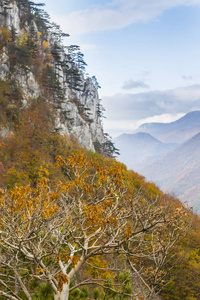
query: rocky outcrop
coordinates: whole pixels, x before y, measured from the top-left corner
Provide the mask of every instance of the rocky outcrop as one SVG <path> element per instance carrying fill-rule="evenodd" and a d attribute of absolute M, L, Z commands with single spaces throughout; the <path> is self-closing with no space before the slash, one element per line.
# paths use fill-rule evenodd
<path fill-rule="evenodd" d="M 69 58 L 69 54 L 64 52 L 64 48 L 58 39 L 50 33 L 48 33 L 46 39 L 51 48 L 56 42 L 61 50 L 59 54 L 60 58 L 59 62 L 54 58 L 52 56 L 52 65 L 54 69 L 61 88 L 64 93 L 60 104 L 57 109 L 58 111 L 57 117 L 55 122 L 61 133 L 65 134 L 72 135 L 87 149 L 95 150 L 95 144 L 104 145 L 105 139 L 101 119 L 98 112 L 99 104 L 100 100 L 99 99 L 98 92 L 91 78 L 86 78 L 78 66 L 73 63 Z M 0 54 L 0 80 L 6 80 L 7 78 L 14 79 L 21 88 L 23 97 L 22 101 L 24 105 L 28 105 L 29 99 L 44 96 L 44 90 L 41 86 L 40 81 L 31 68 L 22 68 L 18 63 L 11 72 L 9 57 L 7 48 L 5 44 Z M 30 33 L 31 29 L 39 33 L 39 29 L 34 21 L 34 19 L 29 21 L 25 14 L 30 13 L 20 6 L 20 1 L 16 1 L 2 0 L 0 6 L 0 26 L 10 31 L 14 29 L 17 38 L 22 38 L 25 31 L 28 35 Z M 63 62 L 68 55 L 68 67 L 73 67 L 79 75 L 79 89 L 72 88 L 66 78 L 66 63 Z M 42 47 L 42 39 L 38 38 L 38 43 L 41 49 Z M 54 100 L 54 104 L 56 107 L 56 102 L 60 99 Z"/>
<path fill-rule="evenodd" d="M 62 105 L 61 113 L 67 111 L 67 116 L 64 121 L 58 120 L 63 132 L 67 134 L 71 134 L 76 137 L 81 144 L 87 149 L 95 150 L 94 145 L 95 142 L 99 142 L 101 144 L 105 143 L 103 129 L 100 118 L 98 115 L 98 111 L 99 99 L 98 93 L 92 82 L 91 78 L 87 78 L 87 79 L 83 81 L 83 86 L 82 90 L 77 97 L 74 98 L 68 94 L 68 97 L 66 97 Z M 79 103 L 75 102 L 78 98 Z"/>

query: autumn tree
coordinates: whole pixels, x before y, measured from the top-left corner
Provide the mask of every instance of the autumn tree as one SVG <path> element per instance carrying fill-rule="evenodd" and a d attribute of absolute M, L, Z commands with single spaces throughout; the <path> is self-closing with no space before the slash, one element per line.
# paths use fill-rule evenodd
<path fill-rule="evenodd" d="M 81 287 L 88 286 L 95 288 L 94 295 L 98 295 L 97 287 L 99 287 L 99 293 L 104 293 L 105 299 L 115 299 L 136 298 L 142 295 L 148 300 L 161 288 L 163 277 L 163 267 L 174 245 L 186 231 L 188 213 L 181 205 L 174 212 L 167 201 L 153 196 L 145 197 L 144 193 L 136 188 L 132 175 L 120 164 L 114 161 L 110 164 L 101 166 L 94 158 L 88 159 L 82 151 L 76 151 L 64 161 L 61 156 L 57 157 L 56 166 L 62 169 L 66 177 L 65 183 L 61 183 L 53 190 L 48 186 L 47 179 L 41 179 L 36 189 L 29 187 L 16 187 L 10 191 L 1 191 L 0 203 L 1 229 L 0 243 L 1 247 L 0 260 L 1 267 L 0 280 L 0 294 L 8 299 L 35 299 L 30 285 L 33 280 L 48 283 L 54 294 L 54 299 L 61 300 L 66 300 L 71 293 L 79 291 Z"/>
<path fill-rule="evenodd" d="M 8 30 L 5 28 L 0 26 L 0 50 L 2 50 L 3 46 L 9 45 L 8 44 L 8 42 L 11 41 L 11 38 L 9 30 Z"/>

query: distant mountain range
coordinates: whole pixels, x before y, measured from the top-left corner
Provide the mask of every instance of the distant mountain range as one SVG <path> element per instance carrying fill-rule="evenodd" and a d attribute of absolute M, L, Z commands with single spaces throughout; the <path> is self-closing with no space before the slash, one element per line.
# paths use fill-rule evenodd
<path fill-rule="evenodd" d="M 135 132 L 145 132 L 150 134 L 158 139 L 163 142 L 168 143 L 182 143 L 186 141 L 199 132 L 200 132 L 200 111 L 194 111 L 187 114 L 181 118 L 176 121 L 169 123 L 146 123 L 141 125 Z"/>
<path fill-rule="evenodd" d="M 147 179 L 156 182 L 165 192 L 174 192 L 183 202 L 186 201 L 193 206 L 195 211 L 200 211 L 200 111 L 193 111 L 176 121 L 167 124 L 161 123 L 147 123 L 142 125 L 132 134 L 122 134 L 114 140 L 116 147 L 120 149 L 121 154 L 118 159 L 132 169 L 144 175 Z"/>
<path fill-rule="evenodd" d="M 152 157 L 153 160 L 154 155 L 156 158 L 176 148 L 178 144 L 166 143 L 164 143 L 160 141 L 148 133 L 142 132 L 137 132 L 139 133 L 131 134 L 123 134 L 116 138 L 114 141 L 117 148 L 120 149 L 120 155 L 119 160 L 126 164 L 129 168 L 136 168 L 139 163 L 143 163 L 145 162 L 147 158 Z"/>

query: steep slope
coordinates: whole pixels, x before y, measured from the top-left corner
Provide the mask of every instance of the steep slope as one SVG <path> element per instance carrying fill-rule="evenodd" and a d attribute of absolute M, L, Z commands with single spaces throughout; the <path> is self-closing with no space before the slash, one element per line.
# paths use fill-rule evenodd
<path fill-rule="evenodd" d="M 186 229 L 181 221 L 182 206 L 177 199 L 163 193 L 152 183 L 146 182 L 142 176 L 126 169 L 124 165 L 93 152 L 84 149 L 73 139 L 73 135 L 88 149 L 96 148 L 104 150 L 106 140 L 102 132 L 101 119 L 101 111 L 95 82 L 90 79 L 86 79 L 80 70 L 80 61 L 74 64 L 71 57 L 56 45 L 52 32 L 47 34 L 43 21 L 41 26 L 41 13 L 31 0 L 2 0 L 0 4 L 1 13 L 0 34 L 0 68 L 1 73 L 0 88 L 0 184 L 1 212 L 0 299 L 54 299 L 55 285 L 61 290 L 64 283 L 70 283 L 71 292 L 70 299 L 90 299 L 95 298 L 108 299 L 129 298 L 130 291 L 136 286 L 137 297 L 144 298 L 149 289 L 144 280 L 136 285 L 137 277 L 143 278 L 151 285 L 154 291 L 159 291 L 166 282 L 170 283 L 163 292 L 163 299 L 199 299 L 199 276 L 200 272 L 199 245 L 200 227 L 198 217 L 196 226 L 190 228 L 188 243 L 184 238 L 172 253 L 168 241 L 174 243 L 179 236 L 176 232 L 183 227 L 183 235 Z M 89 264 L 70 281 L 66 274 L 75 268 L 77 264 L 84 262 L 77 251 L 80 246 L 83 253 L 91 255 L 85 250 L 88 244 L 95 249 L 99 242 L 109 251 L 103 258 L 102 246 L 94 255 L 94 260 L 89 260 Z M 190 256 L 183 259 L 182 265 L 178 264 L 173 276 L 169 273 L 176 259 L 180 262 L 180 255 L 189 248 Z M 160 147 L 161 143 L 153 138 L 145 136 L 152 148 Z M 65 210 L 60 204 L 58 187 L 62 193 L 64 202 L 70 208 Z M 129 269 L 131 264 L 133 271 L 138 270 L 130 286 Z M 63 259 L 63 263 L 71 262 L 62 274 L 58 268 Z M 42 255 L 47 268 L 39 261 L 42 245 L 46 248 Z M 4 192 L 12 195 L 11 207 L 7 198 L 3 201 Z M 35 253 L 27 262 L 26 247 Z M 113 246 L 123 246 L 122 250 L 113 255 Z M 62 222 L 54 204 L 58 205 L 64 217 Z M 122 256 L 129 248 L 132 254 L 122 261 Z M 132 221 L 139 227 L 139 237 L 132 233 L 132 229 L 137 230 Z M 10 253 L 10 240 L 19 244 L 19 250 L 15 245 Z M 168 247 L 171 260 L 162 259 Z M 121 293 L 117 295 L 112 289 L 114 282 Z M 121 230 L 124 243 L 119 242 L 117 235 Z M 31 201 L 30 190 L 36 195 L 36 201 Z M 173 214 L 180 227 L 170 220 Z M 53 289 L 46 283 L 48 279 L 54 283 Z M 147 219 L 149 223 L 146 235 L 143 224 L 147 227 Z M 133 246 L 129 243 L 132 236 L 135 240 Z M 79 289 L 77 285 L 81 280 L 84 285 Z M 2 239 L 6 240 L 6 246 L 2 248 Z M 54 271 L 53 275 L 47 272 L 48 268 Z M 32 240 L 36 240 L 36 246 L 32 247 Z M 74 203 L 74 213 L 69 213 Z M 126 207 L 128 219 L 124 219 Z M 155 300 L 161 297 L 155 297 L 151 295 L 151 299 Z M 137 213 L 130 216 L 134 208 Z M 99 235 L 94 239 L 93 231 Z M 75 254 L 73 258 L 67 248 Z M 56 36 L 60 38 L 62 34 L 58 32 Z M 5 224 L 6 234 L 1 223 Z M 48 193 L 42 197 L 43 190 Z M 166 208 L 167 218 L 163 216 Z M 160 224 L 163 217 L 164 227 Z M 109 230 L 103 232 L 103 226 Z M 146 147 L 141 142 L 141 149 Z M 43 206 L 45 215 L 40 210 Z M 68 136 L 59 135 L 66 132 Z M 80 221 L 84 215 L 87 219 Z M 85 234 L 91 238 L 90 243 Z M 155 224 L 156 230 L 151 232 Z M 120 193 L 123 197 L 119 201 Z M 163 269 L 163 262 L 167 263 Z M 92 280 L 89 286 L 88 279 Z M 24 211 L 28 213 L 27 218 Z"/>
<path fill-rule="evenodd" d="M 163 190 L 169 192 L 173 191 L 183 202 L 188 201 L 194 208 L 196 212 L 200 207 L 200 171 L 200 160 L 199 156 L 200 146 L 200 111 L 193 111 L 176 121 L 171 123 L 150 123 L 141 125 L 135 134 L 129 135 L 122 135 L 115 139 L 116 146 L 119 148 L 121 155 L 118 159 L 129 167 L 142 174 L 149 180 L 155 181 Z"/>
<path fill-rule="evenodd" d="M 200 132 L 191 139 L 183 144 L 173 151 L 170 152 L 161 159 L 155 162 L 149 166 L 144 166 L 141 170 L 142 174 L 147 177 L 148 180 L 152 180 L 156 182 L 164 191 L 174 191 L 176 195 L 180 196 L 182 201 L 189 201 L 192 206 L 193 204 L 195 211 L 200 210 L 200 154 Z"/>
<path fill-rule="evenodd" d="M 189 139 L 200 131 L 200 111 L 192 111 L 194 112 L 190 112 L 178 120 L 170 123 L 146 123 L 140 126 L 137 130 L 137 132 L 146 132 L 159 139 L 160 141 L 165 142 L 172 143 L 177 142 L 175 143 L 180 143 L 184 142 Z"/>
<path fill-rule="evenodd" d="M 0 89 L 2 93 L 2 100 L 5 94 L 7 98 L 6 104 L 1 101 L 1 111 L 6 113 L 1 118 L 1 131 L 13 131 L 13 126 L 6 116 L 9 107 L 14 105 L 19 112 L 22 107 L 28 107 L 33 99 L 41 100 L 50 103 L 56 116 L 54 119 L 55 130 L 59 130 L 61 134 L 73 135 L 86 149 L 95 150 L 97 144 L 99 152 L 104 152 L 108 140 L 104 135 L 101 119 L 101 106 L 98 94 L 98 86 L 95 81 L 90 78 L 86 78 L 84 74 L 85 62 L 78 46 L 69 46 L 66 53 L 62 43 L 62 38 L 69 35 L 62 33 L 58 25 L 49 22 L 49 18 L 45 11 L 41 8 L 42 4 L 37 4 L 27 0 L 18 0 L 14 1 L 6 0 L 2 0 L 0 4 Z"/>
<path fill-rule="evenodd" d="M 115 144 L 118 149 L 120 149 L 120 155 L 118 158 L 121 162 L 125 163 L 129 168 L 134 168 L 134 170 L 138 171 L 137 164 L 143 163 L 145 161 L 152 160 L 156 159 L 158 155 L 163 155 L 177 146 L 176 144 L 166 144 L 161 142 L 147 133 L 140 132 L 135 134 L 123 134 L 118 137 L 114 139 Z"/>

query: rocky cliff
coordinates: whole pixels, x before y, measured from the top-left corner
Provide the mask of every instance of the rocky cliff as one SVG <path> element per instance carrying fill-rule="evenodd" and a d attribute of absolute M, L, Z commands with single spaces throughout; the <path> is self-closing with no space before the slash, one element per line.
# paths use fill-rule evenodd
<path fill-rule="evenodd" d="M 20 103 L 20 107 L 28 106 L 31 99 L 44 99 L 52 105 L 56 111 L 55 124 L 55 128 L 62 134 L 72 135 L 87 149 L 95 150 L 104 149 L 105 151 L 107 141 L 103 131 L 101 119 L 101 106 L 98 94 L 98 89 L 94 81 L 90 78 L 86 78 L 83 71 L 85 64 L 83 57 L 77 46 L 71 46 L 66 49 L 62 43 L 63 34 L 58 25 L 49 23 L 48 16 L 41 7 L 41 4 L 35 4 L 27 0 L 18 0 L 14 1 L 6 0 L 1 0 L 0 5 L 0 77 L 1 83 L 12 85 L 12 89 L 17 88 L 19 94 L 18 99 Z M 1 130 L 5 130 L 6 125 L 1 123 Z M 16 104 L 14 98 L 10 104 Z"/>

